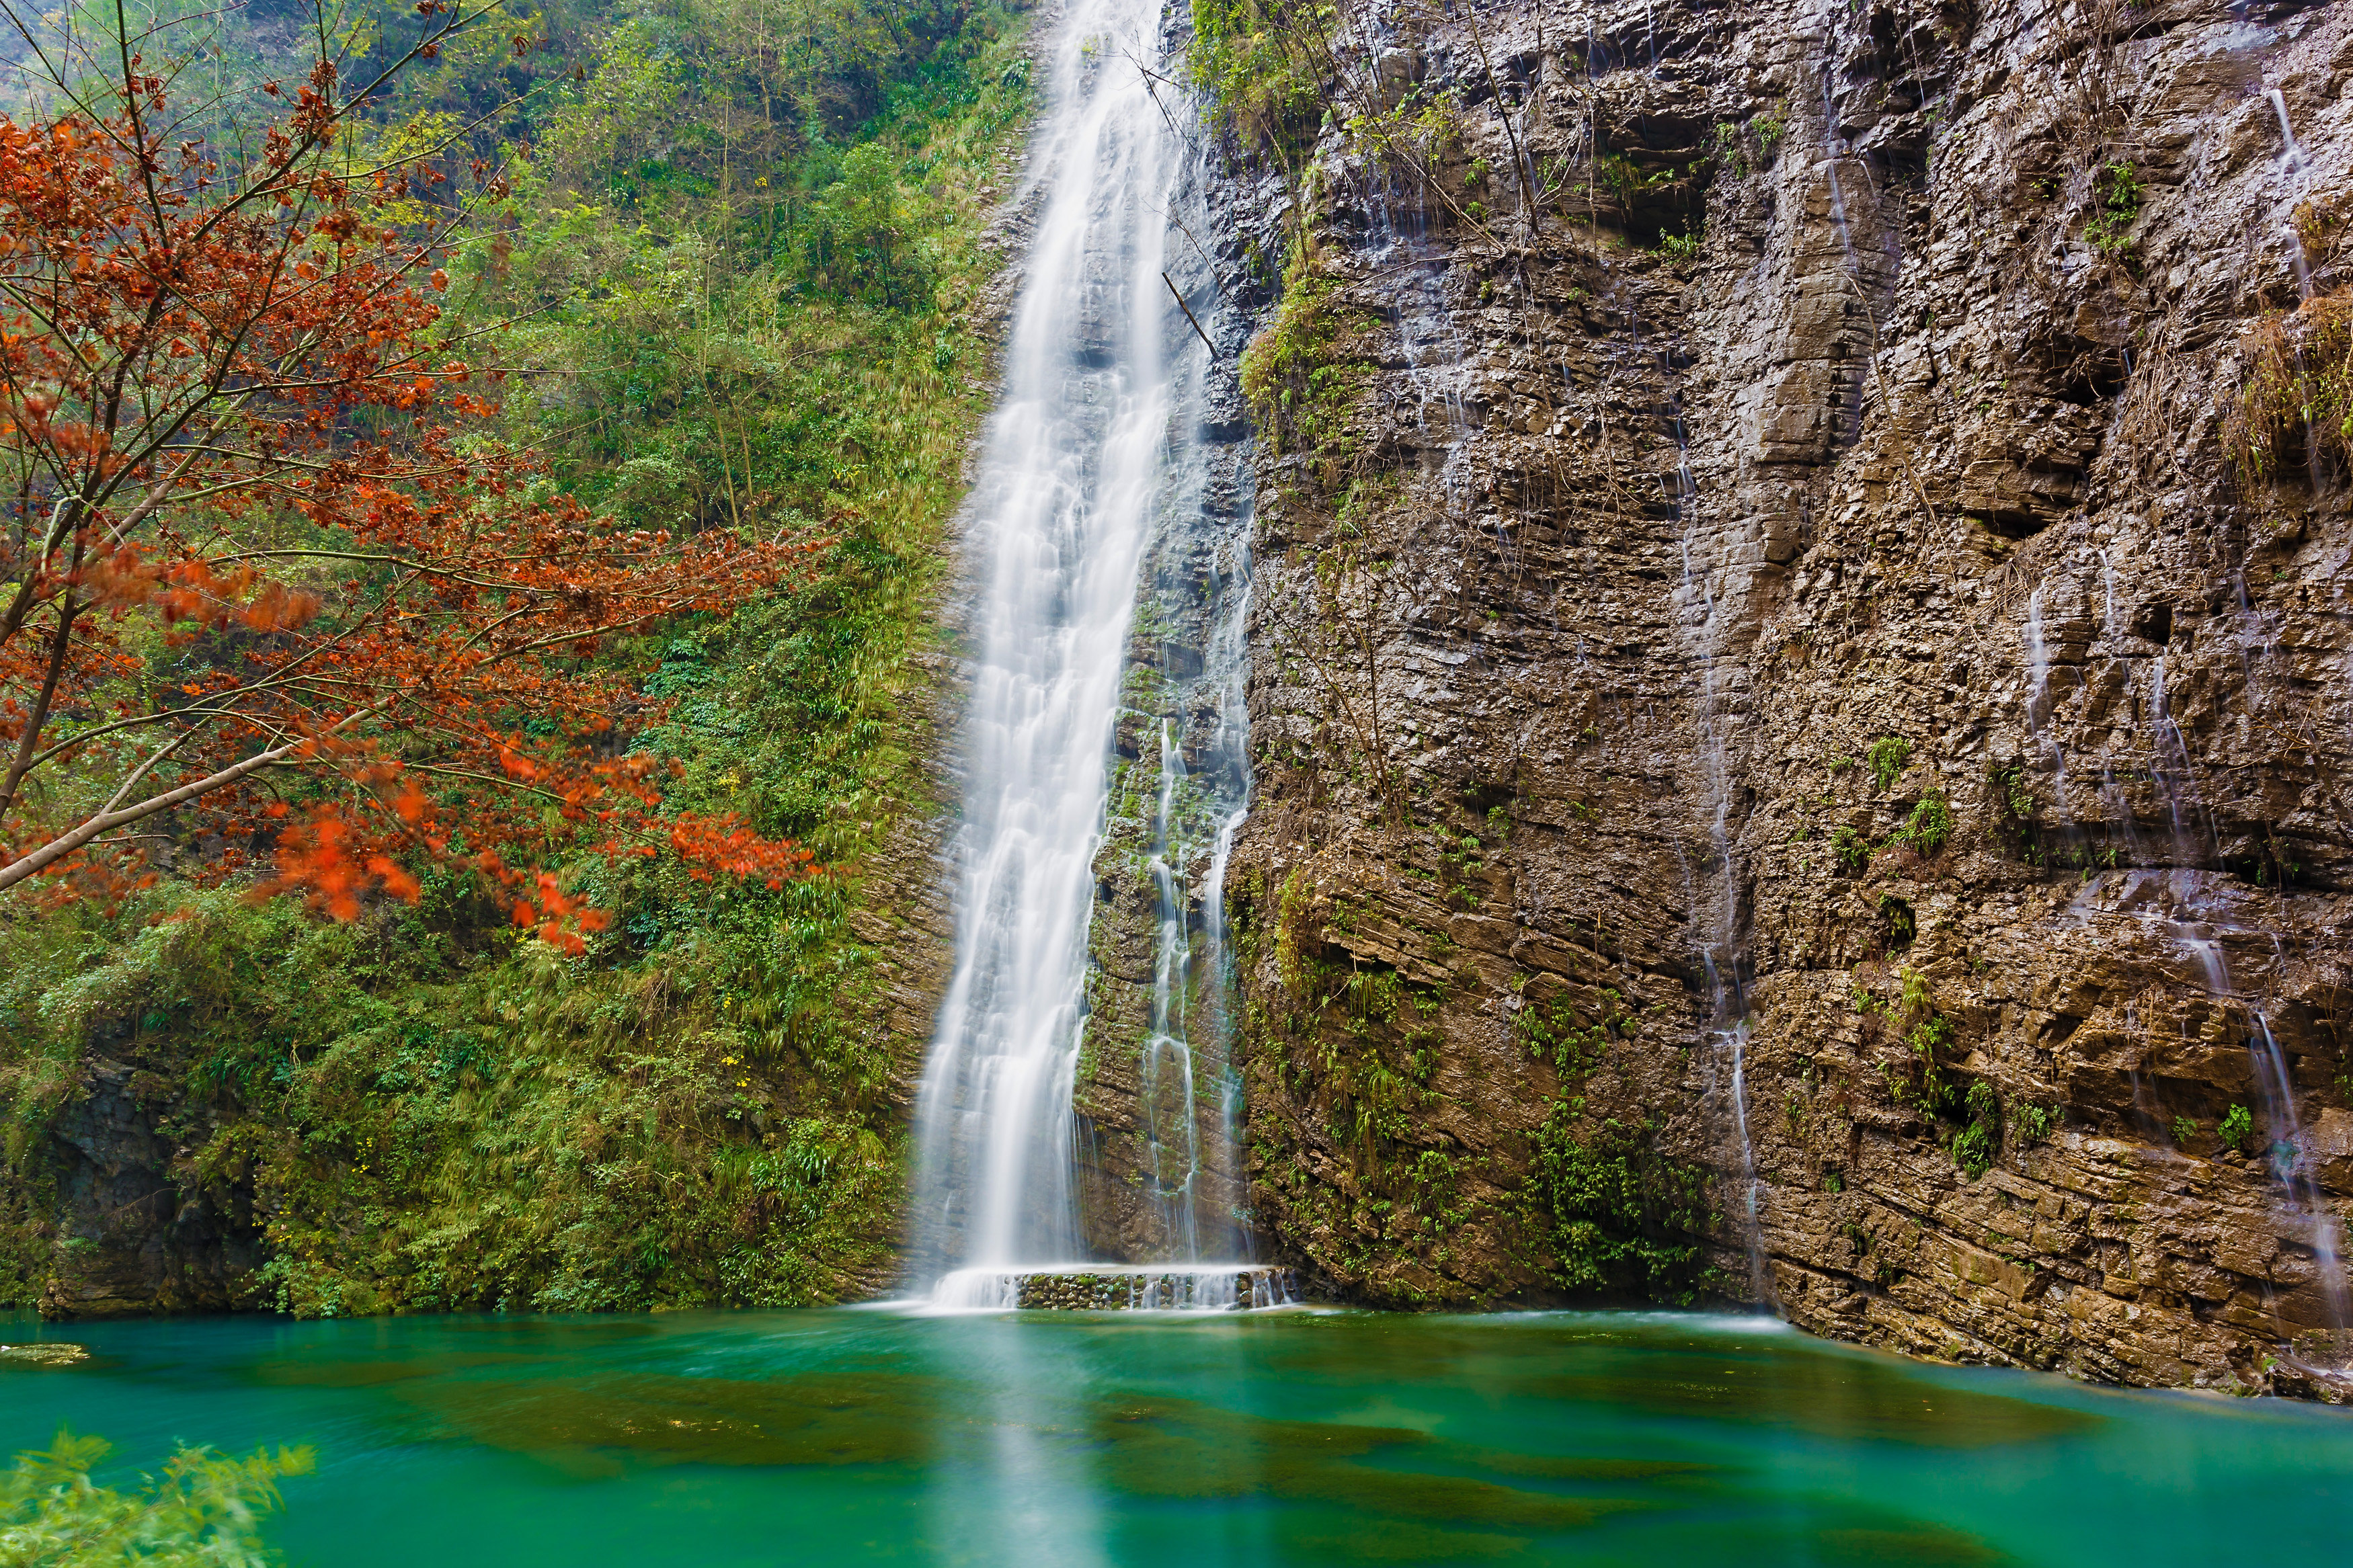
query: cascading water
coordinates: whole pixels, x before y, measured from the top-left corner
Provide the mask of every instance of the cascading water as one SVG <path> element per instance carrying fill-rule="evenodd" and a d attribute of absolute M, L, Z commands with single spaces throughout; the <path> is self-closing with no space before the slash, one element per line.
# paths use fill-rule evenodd
<path fill-rule="evenodd" d="M 1157 919 L 1150 1037 L 1145 1047 L 1142 1080 L 1143 1119 L 1152 1165 L 1153 1188 L 1163 1205 L 1163 1224 L 1179 1260 L 1197 1261 L 1200 1254 L 1195 1199 L 1201 1155 L 1195 1110 L 1194 1057 L 1187 1033 L 1185 987 L 1190 961 L 1189 909 L 1177 871 L 1187 858 L 1176 816 L 1179 790 L 1187 776 L 1181 749 L 1173 741 L 1171 721 L 1163 719 L 1159 732 L 1160 784 L 1148 869 L 1154 880 Z"/>
<path fill-rule="evenodd" d="M 1704 900 L 1686 858 L 1683 867 L 1709 991 L 1711 1053 L 1728 1057 L 1732 1119 L 1739 1166 L 1737 1216 L 1756 1300 L 1769 1305 L 1773 1300 L 1761 1237 L 1760 1191 L 1746 1107 L 1746 1051 L 1752 1032 L 1747 1012 L 1748 956 L 1742 939 L 1739 892 L 1731 837 L 1730 719 L 1721 687 L 1724 614 L 1713 587 L 1697 482 L 1690 468 L 1688 440 L 1677 392 L 1670 391 L 1666 422 L 1679 458 L 1673 476 L 1682 573 L 1677 606 L 1699 674 L 1698 726 L 1713 884 Z M 1672 383 L 1672 355 L 1662 354 L 1661 370 Z"/>
<path fill-rule="evenodd" d="M 1186 152 L 1134 62 L 1156 56 L 1160 0 L 1082 0 L 1064 17 L 1051 52 L 1050 106 L 1031 162 L 1039 211 L 1006 353 L 1002 391 L 976 486 L 970 541 L 979 590 L 959 872 L 957 959 L 918 1098 L 914 1270 L 943 1308 L 1030 1305 L 1039 1281 L 1136 1276 L 1134 1268 L 1085 1263 L 1073 1194 L 1073 1079 L 1086 1021 L 1086 948 L 1113 739 L 1140 574 L 1159 518 L 1186 499 L 1172 479 L 1173 419 L 1198 384 L 1200 350 L 1168 297 L 1170 193 L 1182 187 Z M 1175 795 L 1163 792 L 1157 876 L 1165 928 L 1144 1112 L 1185 1123 L 1184 1150 L 1155 1148 L 1187 1167 L 1159 1172 L 1164 1185 L 1189 1194 L 1200 1151 L 1192 1142 L 1192 1055 L 1181 1037 L 1182 858 L 1169 838 Z M 1229 1305 L 1263 1286 L 1221 1265 L 1159 1271 L 1127 1293 L 1146 1305 Z"/>
<path fill-rule="evenodd" d="M 2287 1194 L 2292 1215 L 2306 1225 L 2329 1323 L 2331 1348 L 2340 1358 L 2349 1350 L 2348 1282 L 2337 1240 L 2337 1222 L 2324 1202 L 2314 1176 L 2285 1059 L 2266 1015 L 2259 1011 L 2252 1015 L 2257 1033 L 2249 1045 L 2255 1064 L 2258 1098 L 2263 1101 L 2272 1138 L 2269 1158 L 2274 1175 Z"/>
<path fill-rule="evenodd" d="M 2166 842 L 2155 846 L 2134 829 L 2134 809 L 2109 770 L 2102 793 L 2112 831 L 2123 837 L 2136 865 L 2106 897 L 2113 908 L 2138 910 L 2138 918 L 2196 966 L 2200 984 L 2217 1005 L 2238 1000 L 2227 941 L 2253 934 L 2240 918 L 2241 897 L 2213 868 L 2221 861 L 2218 826 L 2200 791 L 2188 738 L 2169 706 L 2166 654 L 2149 658 L 2147 695 L 2140 721 L 2147 746 L 2146 773 L 2165 813 Z M 2288 1059 L 2263 1009 L 2249 1002 L 2247 1047 L 2270 1141 L 2268 1161 L 2283 1231 L 2300 1235 L 2310 1250 L 2333 1361 L 2341 1363 L 2352 1350 L 2353 1308 L 2337 1236 L 2339 1223 L 2316 1183 Z M 2049 736 L 2048 655 L 2043 634 L 2042 589 L 2030 596 L 2025 638 L 2030 668 L 2025 727 L 2057 749 L 2056 738 Z M 2269 651 L 2246 630 L 2253 617 L 2242 606 L 2240 617 L 2242 670 L 2251 705 L 2256 700 L 2256 666 Z M 2158 1107 L 2136 1069 L 2131 1075 L 2135 1110 L 2157 1138 L 2168 1138 Z M 2113 565 L 2103 552 L 2108 636 L 2115 637 L 2116 596 Z M 2077 906 L 2087 910 L 2103 902 L 2098 879 L 2088 879 Z M 2284 947 L 2274 932 L 2271 944 L 2284 969 Z M 2137 1035 L 2139 1023 L 2127 1008 L 2127 1031 Z M 2334 1378 L 2342 1373 L 2312 1366 Z"/>

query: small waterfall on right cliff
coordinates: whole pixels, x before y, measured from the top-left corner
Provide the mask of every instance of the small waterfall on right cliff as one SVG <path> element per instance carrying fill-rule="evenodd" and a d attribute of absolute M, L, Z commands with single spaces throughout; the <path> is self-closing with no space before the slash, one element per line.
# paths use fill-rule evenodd
<path fill-rule="evenodd" d="M 2325 1359 L 2341 1366 L 2353 1350 L 2353 1300 L 2344 1266 L 2338 1224 L 2315 1176 L 2316 1154 L 2301 1117 L 2289 1058 L 2274 1028 L 2274 992 L 2286 966 L 2284 945 L 2262 907 L 2228 871 L 2217 808 L 2200 784 L 2197 760 L 2175 705 L 2168 653 L 2149 655 L 2136 731 L 2139 754 L 2122 759 L 2122 771 L 2147 780 L 2161 819 L 2155 832 L 2141 833 L 2116 759 L 2104 763 L 2100 830 L 2129 855 L 2127 868 L 2101 872 L 2087 854 L 2071 867 L 2085 879 L 2073 904 L 2083 916 L 2103 910 L 2136 920 L 2152 939 L 2185 958 L 2215 1023 L 2240 1014 L 2252 1090 L 2265 1138 L 2258 1165 L 2269 1175 L 2269 1206 L 2278 1233 L 2306 1248 L 2330 1346 Z M 2080 847 L 2080 835 L 2066 810 L 2066 757 L 2056 732 L 2044 616 L 2048 584 L 2038 584 L 2029 595 L 2022 640 L 2029 668 L 2023 726 L 2031 742 L 2053 758 L 2062 830 Z M 2266 648 L 2242 597 L 2236 625 L 2239 670 L 2252 708 Z M 2235 977 L 2231 946 L 2267 939 L 2274 963 L 2262 985 Z M 2154 1138 L 2172 1141 L 2137 1068 L 2133 1074 L 2135 1109 Z M 2115 567 L 2105 552 L 2095 552 L 2101 566 L 2101 609 L 2110 635 L 2118 617 Z M 2242 955 L 2241 973 L 2262 973 L 2262 959 L 2250 965 Z M 2307 1352 L 2284 1345 L 2284 1352 L 2299 1361 Z"/>

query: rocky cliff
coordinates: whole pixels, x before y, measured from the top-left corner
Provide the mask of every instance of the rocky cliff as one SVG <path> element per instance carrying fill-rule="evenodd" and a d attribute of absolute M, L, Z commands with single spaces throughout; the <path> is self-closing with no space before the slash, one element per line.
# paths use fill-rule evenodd
<path fill-rule="evenodd" d="M 1288 255 L 1280 303 L 1237 368 L 1260 412 L 1249 699 L 1257 796 L 1228 881 L 1240 955 L 1251 1214 L 1267 1245 L 1345 1295 L 1381 1302 L 1478 1302 L 1603 1293 L 1761 1299 L 1810 1331 L 1955 1359 L 2063 1368 L 2105 1380 L 2330 1392 L 2345 1292 L 2335 1250 L 2353 1176 L 2346 1013 L 2353 838 L 2337 783 L 2352 732 L 2343 595 L 2353 548 L 2344 446 L 2353 7 L 2257 4 L 1548 5 L 1501 0 L 1479 11 L 1356 5 L 1291 50 L 1310 111 L 1229 125 L 1220 269 L 1244 299 Z"/>

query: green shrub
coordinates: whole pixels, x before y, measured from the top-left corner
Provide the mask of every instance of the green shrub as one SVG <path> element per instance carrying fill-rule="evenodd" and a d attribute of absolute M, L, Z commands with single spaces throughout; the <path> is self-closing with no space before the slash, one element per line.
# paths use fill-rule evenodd
<path fill-rule="evenodd" d="M 1991 1167 L 1998 1151 L 1998 1143 L 1993 1134 L 1984 1127 L 1972 1122 L 1957 1131 L 1952 1139 L 1951 1152 L 1957 1164 L 1971 1181 L 1981 1177 Z"/>
<path fill-rule="evenodd" d="M 1624 1016 L 1616 1010 L 1618 994 L 1605 991 L 1605 1017 L 1588 1026 L 1566 994 L 1555 998 L 1548 1008 L 1527 1003 L 1513 1017 L 1514 1034 L 1535 1059 L 1549 1060 L 1566 1079 L 1588 1076 L 1607 1053 L 1613 1028 L 1624 1026 Z"/>
<path fill-rule="evenodd" d="M 1295 245 L 1284 275 L 1282 300 L 1274 321 L 1244 351 L 1240 366 L 1241 387 L 1250 401 L 1261 432 L 1280 451 L 1310 454 L 1316 480 L 1325 490 L 1337 493 L 1353 474 L 1356 443 L 1347 428 L 1347 418 L 1372 377 L 1374 366 L 1361 353 L 1361 315 L 1339 301 L 1340 281 L 1315 265 L 1303 246 Z"/>
<path fill-rule="evenodd" d="M 2101 256 L 2118 257 L 2133 246 L 2129 232 L 2142 207 L 2147 189 L 2133 163 L 2117 159 L 2104 165 L 2094 174 L 2094 213 L 2086 226 L 2085 238 Z"/>
<path fill-rule="evenodd" d="M 1954 825 L 1954 818 L 1948 803 L 1942 795 L 1932 793 L 1920 800 L 1895 836 L 1897 839 L 1910 844 L 1924 857 L 1935 857 L 1950 839 Z"/>
<path fill-rule="evenodd" d="M 1916 938 L 1916 914 L 1907 900 L 1883 892 L 1878 899 L 1878 909 L 1887 926 L 1888 942 L 1891 947 L 1901 947 L 1910 944 Z"/>
<path fill-rule="evenodd" d="M 1712 1222 L 1704 1172 L 1665 1157 L 1654 1148 L 1656 1126 L 1630 1127 L 1613 1119 L 1594 1122 L 1583 1115 L 1583 1099 L 1557 1100 L 1539 1133 L 1528 1185 L 1553 1258 L 1546 1271 L 1554 1282 L 1570 1292 L 1690 1304 L 1713 1287 L 1713 1274 L 1704 1261 L 1703 1239 Z"/>
<path fill-rule="evenodd" d="M 2059 1107 L 2021 1102 L 2011 1108 L 2010 1125 L 2015 1136 L 2023 1142 L 2044 1142 L 2061 1123 L 2063 1112 Z"/>
<path fill-rule="evenodd" d="M 1833 860 L 1838 868 L 1849 875 L 1859 875 L 1868 868 L 1876 847 L 1868 838 L 1850 826 L 1841 825 L 1834 829 L 1831 836 L 1831 846 Z"/>
<path fill-rule="evenodd" d="M 2295 312 L 2268 316 L 2249 330 L 2241 346 L 2246 372 L 2224 433 L 2242 485 L 2250 489 L 2270 483 L 2302 462 L 2326 458 L 2339 465 L 2353 461 L 2353 290 L 2340 289 L 2308 300 Z"/>
<path fill-rule="evenodd" d="M 0 1476 L 0 1561 L 15 1568 L 261 1568 L 280 1560 L 259 1542 L 260 1518 L 280 1508 L 278 1478 L 309 1474 L 314 1456 L 306 1448 L 261 1449 L 242 1459 L 218 1456 L 208 1448 L 181 1446 L 166 1463 L 162 1476 L 143 1476 L 136 1489 L 121 1490 L 94 1485 L 90 1473 L 111 1450 L 106 1440 L 60 1432 L 49 1449 L 21 1453 L 14 1468 Z"/>
<path fill-rule="evenodd" d="M 2252 1114 L 2244 1105 L 2233 1104 L 2224 1116 L 2218 1129 L 2219 1139 L 2226 1146 L 2239 1150 L 2242 1154 L 2251 1152 L 2256 1138 Z"/>
<path fill-rule="evenodd" d="M 1273 0 L 1191 0 L 1193 36 L 1187 51 L 1187 68 L 1195 84 L 1220 119 L 1248 144 L 1271 146 L 1287 166 L 1303 154 L 1325 108 L 1320 76 L 1328 57 L 1323 40 L 1336 16 L 1329 5 L 1285 5 Z"/>

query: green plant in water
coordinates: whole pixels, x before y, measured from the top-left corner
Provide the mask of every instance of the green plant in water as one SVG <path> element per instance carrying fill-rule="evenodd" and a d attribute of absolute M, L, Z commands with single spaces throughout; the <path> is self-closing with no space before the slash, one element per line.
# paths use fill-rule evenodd
<path fill-rule="evenodd" d="M 1866 752 L 1866 763 L 1878 791 L 1883 794 L 1891 788 L 1908 764 L 1912 750 L 1910 742 L 1903 737 L 1889 735 L 1875 741 Z"/>
<path fill-rule="evenodd" d="M 242 1459 L 220 1456 L 208 1448 L 181 1446 L 157 1476 L 143 1476 L 135 1489 L 117 1489 L 93 1484 L 90 1473 L 111 1450 L 105 1439 L 60 1432 L 49 1448 L 21 1453 L 14 1468 L 0 1475 L 0 1562 L 16 1568 L 267 1568 L 280 1559 L 260 1543 L 259 1521 L 283 1505 L 276 1484 L 280 1477 L 310 1474 L 315 1460 L 308 1448 L 261 1449 Z"/>

